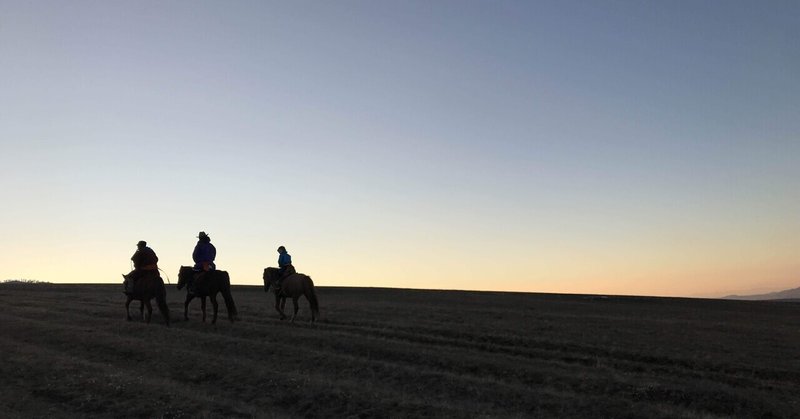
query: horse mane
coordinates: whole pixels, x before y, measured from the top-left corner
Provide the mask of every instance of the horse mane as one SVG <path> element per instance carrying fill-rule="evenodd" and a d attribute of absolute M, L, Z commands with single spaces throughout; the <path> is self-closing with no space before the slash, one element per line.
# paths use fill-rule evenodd
<path fill-rule="evenodd" d="M 278 273 L 279 269 L 274 267 L 268 267 L 264 269 L 263 278 L 263 279 L 267 279 L 267 275 L 275 275 Z"/>
<path fill-rule="evenodd" d="M 179 277 L 182 273 L 184 275 L 188 273 L 194 272 L 194 268 L 191 266 L 181 266 L 179 270 Z M 216 269 L 213 270 L 208 272 L 218 272 L 223 273 L 227 275 L 227 271 Z"/>

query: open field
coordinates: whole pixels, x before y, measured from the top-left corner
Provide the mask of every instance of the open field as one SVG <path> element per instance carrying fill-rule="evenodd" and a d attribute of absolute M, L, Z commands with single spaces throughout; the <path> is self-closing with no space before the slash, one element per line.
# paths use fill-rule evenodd
<path fill-rule="evenodd" d="M 152 324 L 125 321 L 121 285 L 0 284 L 0 378 L 0 411 L 3 417 L 326 417 L 653 417 L 800 417 L 800 303 L 788 303 L 628 297 L 343 288 L 318 288 L 322 321 L 309 325 L 308 303 L 303 299 L 298 322 L 279 321 L 268 296 L 258 287 L 235 286 L 233 292 L 242 321 L 229 323 L 220 297 L 220 318 L 216 326 L 200 322 L 199 300 L 193 300 L 188 323 L 182 320 L 184 294 L 169 286 L 167 295 L 174 323 L 167 329 L 156 309 Z"/>

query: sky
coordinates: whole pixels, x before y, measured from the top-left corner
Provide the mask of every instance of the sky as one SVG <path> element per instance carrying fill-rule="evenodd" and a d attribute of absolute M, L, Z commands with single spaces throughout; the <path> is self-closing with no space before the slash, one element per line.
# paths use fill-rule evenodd
<path fill-rule="evenodd" d="M 26 279 L 62 283 L 115 283 L 130 269 L 136 241 L 147 240 L 172 284 L 181 265 L 189 265 L 198 232 L 207 231 L 217 249 L 217 267 L 228 271 L 234 284 L 261 284 L 262 268 L 276 265 L 278 245 L 286 246 L 298 271 L 311 275 L 317 285 L 705 297 L 800 287 L 800 4 L 794 1 L 109 1 L 0 1 L 0 279 Z"/>

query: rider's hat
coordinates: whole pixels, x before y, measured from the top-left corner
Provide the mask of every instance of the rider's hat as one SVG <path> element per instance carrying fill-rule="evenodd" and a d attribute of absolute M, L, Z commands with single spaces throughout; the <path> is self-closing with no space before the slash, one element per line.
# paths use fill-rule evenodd
<path fill-rule="evenodd" d="M 137 243 L 137 246 L 145 246 L 147 245 L 146 241 L 142 240 Z"/>
<path fill-rule="evenodd" d="M 202 239 L 206 238 L 210 238 L 209 237 L 204 231 L 201 231 L 197 237 L 198 238 Z"/>

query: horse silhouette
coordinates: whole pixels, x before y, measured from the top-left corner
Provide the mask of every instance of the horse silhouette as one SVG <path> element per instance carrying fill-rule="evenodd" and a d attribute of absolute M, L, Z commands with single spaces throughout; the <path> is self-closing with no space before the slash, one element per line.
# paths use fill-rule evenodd
<path fill-rule="evenodd" d="M 166 326 L 169 326 L 170 320 L 168 307 L 166 301 L 166 289 L 162 278 L 157 274 L 148 274 L 136 279 L 132 291 L 125 291 L 127 298 L 125 305 L 128 322 L 132 319 L 129 312 L 129 306 L 132 300 L 140 300 L 140 313 L 143 313 L 143 306 L 147 308 L 147 315 L 143 317 L 147 323 L 150 323 L 152 315 L 152 307 L 150 300 L 154 298 L 156 299 L 159 310 L 164 318 Z M 123 274 L 126 282 L 129 278 Z"/>
<path fill-rule="evenodd" d="M 278 268 L 270 267 L 264 269 L 263 277 L 265 290 L 267 293 L 272 288 L 275 295 L 275 307 L 279 314 L 281 321 L 287 317 L 283 310 L 286 298 L 292 298 L 294 309 L 294 313 L 291 320 L 293 322 L 298 312 L 298 300 L 300 296 L 305 296 L 309 302 L 311 309 L 311 321 L 314 322 L 319 315 L 319 311 L 318 300 L 315 291 L 313 280 L 308 276 L 303 274 L 297 273 L 292 274 L 282 280 L 280 289 L 275 287 L 276 282 L 280 275 Z"/>
<path fill-rule="evenodd" d="M 203 315 L 203 323 L 206 319 L 206 297 L 210 297 L 213 308 L 213 313 L 212 324 L 216 323 L 218 311 L 218 304 L 216 298 L 217 293 L 222 293 L 228 313 L 228 317 L 231 322 L 238 320 L 238 312 L 231 294 L 231 287 L 228 273 L 224 271 L 213 270 L 205 273 L 198 280 L 194 280 L 194 292 L 189 292 L 187 287 L 187 295 L 184 306 L 184 319 L 188 321 L 188 308 L 190 301 L 196 297 L 201 298 L 201 307 Z M 192 280 L 195 273 L 192 267 L 186 266 L 181 266 L 178 276 L 177 290 L 180 290 Z"/>

